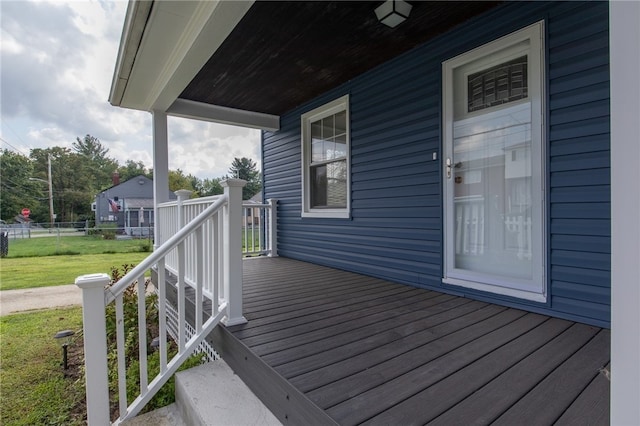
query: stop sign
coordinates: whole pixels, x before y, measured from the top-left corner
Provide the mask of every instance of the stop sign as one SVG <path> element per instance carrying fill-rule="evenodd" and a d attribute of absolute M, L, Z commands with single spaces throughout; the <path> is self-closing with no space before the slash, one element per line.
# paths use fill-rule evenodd
<path fill-rule="evenodd" d="M 27 218 L 29 217 L 30 213 L 30 209 L 26 208 L 23 208 L 21 212 L 24 217 Z"/>

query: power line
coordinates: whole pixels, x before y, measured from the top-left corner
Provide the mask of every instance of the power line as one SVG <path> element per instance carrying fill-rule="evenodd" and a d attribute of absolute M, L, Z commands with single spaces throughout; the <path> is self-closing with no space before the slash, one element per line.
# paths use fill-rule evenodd
<path fill-rule="evenodd" d="M 19 135 L 9 124 L 4 118 L 0 117 L 1 120 L 4 124 L 17 138 L 24 146 L 28 146 L 28 145 Z M 14 149 L 18 149 L 20 151 L 24 153 L 24 151 L 20 150 L 19 149 L 14 147 Z M 6 143 L 9 143 L 5 141 L 7 140 L 2 140 Z M 29 151 L 28 148 L 27 151 Z"/>
<path fill-rule="evenodd" d="M 21 188 L 11 187 L 6 184 L 7 183 L 1 182 L 0 187 L 3 187 L 3 190 L 11 192 L 16 195 L 39 201 L 43 201 L 48 200 L 48 197 L 36 197 L 27 192 L 26 192 Z"/>
<path fill-rule="evenodd" d="M 3 138 L 1 137 L 0 136 L 0 140 L 6 144 L 11 147 L 19 153 L 28 157 L 28 154 L 26 154 L 20 149 L 16 147 Z"/>

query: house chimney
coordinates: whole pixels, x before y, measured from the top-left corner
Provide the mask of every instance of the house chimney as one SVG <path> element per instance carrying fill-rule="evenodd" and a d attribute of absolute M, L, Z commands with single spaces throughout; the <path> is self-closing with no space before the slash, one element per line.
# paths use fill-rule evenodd
<path fill-rule="evenodd" d="M 113 186 L 119 185 L 120 181 L 119 175 L 118 171 L 114 171 L 112 175 L 112 182 Z"/>

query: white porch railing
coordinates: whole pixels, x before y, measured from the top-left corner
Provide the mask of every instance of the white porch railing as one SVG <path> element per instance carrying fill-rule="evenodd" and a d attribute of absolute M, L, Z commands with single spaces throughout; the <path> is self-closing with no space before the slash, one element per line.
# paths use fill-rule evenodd
<path fill-rule="evenodd" d="M 456 255 L 467 255 L 478 256 L 484 254 L 488 236 L 485 235 L 485 200 L 481 197 L 471 197 L 455 200 L 455 245 Z M 504 222 L 504 248 L 516 252 L 518 259 L 531 259 L 532 247 L 532 222 L 531 217 L 524 214 L 516 214 L 509 216 L 505 216 L 500 219 Z"/>
<path fill-rule="evenodd" d="M 246 322 L 242 314 L 242 200 L 242 189 L 246 181 L 232 179 L 222 183 L 226 192 L 198 212 L 185 226 L 180 228 L 158 246 L 153 253 L 116 283 L 109 287 L 109 276 L 105 274 L 86 275 L 77 278 L 76 283 L 83 291 L 83 314 L 88 424 L 93 425 L 110 424 L 105 306 L 115 302 L 117 337 L 117 369 L 120 416 L 114 424 L 136 415 L 222 319 L 225 324 L 232 325 Z M 145 272 L 155 268 L 157 273 L 159 346 L 160 356 L 160 373 L 150 381 L 147 375 L 147 351 L 148 343 L 146 326 L 139 329 L 140 346 L 138 350 L 140 393 L 131 404 L 127 404 L 123 302 L 123 292 L 132 286 L 136 289 L 138 305 L 138 324 L 147 324 L 145 305 Z M 178 352 L 171 360 L 167 360 L 166 290 L 165 285 L 169 259 L 175 260 L 174 268 L 177 281 L 178 325 L 186 324 L 185 297 L 187 271 L 193 278 L 190 283 L 195 289 L 195 334 L 187 341 L 184 326 L 179 326 Z M 210 294 L 211 309 L 206 320 L 203 310 L 203 301 L 205 286 Z M 186 260 L 193 257 L 198 261 Z"/>
<path fill-rule="evenodd" d="M 456 254 L 473 255 L 480 255 L 484 253 L 485 242 L 484 225 L 484 198 L 470 198 L 472 199 L 455 200 L 455 213 L 456 217 L 455 234 L 455 244 Z"/>
<path fill-rule="evenodd" d="M 242 235 L 241 239 L 243 256 L 267 255 L 271 257 L 277 256 L 277 200 L 271 199 L 264 204 L 248 202 L 244 202 L 242 208 Z M 203 235 L 204 240 L 202 258 L 196 255 L 196 241 L 194 237 L 188 237 L 185 242 L 186 263 L 185 268 L 185 280 L 188 285 L 193 286 L 197 280 L 196 274 L 197 266 L 204 261 L 205 266 L 203 274 L 205 296 L 212 297 L 211 285 L 219 278 L 214 275 L 221 272 L 217 265 L 221 262 L 221 254 L 215 250 L 215 245 L 210 242 L 216 240 L 222 231 L 222 223 L 215 216 L 210 223 L 206 224 L 206 231 Z M 191 191 L 185 190 L 175 191 L 178 196 L 177 201 L 168 202 L 158 205 L 158 244 L 164 242 L 203 211 L 218 200 L 220 196 L 205 197 L 188 200 Z M 166 268 L 174 275 L 178 264 L 178 253 L 174 250 L 167 255 Z"/>

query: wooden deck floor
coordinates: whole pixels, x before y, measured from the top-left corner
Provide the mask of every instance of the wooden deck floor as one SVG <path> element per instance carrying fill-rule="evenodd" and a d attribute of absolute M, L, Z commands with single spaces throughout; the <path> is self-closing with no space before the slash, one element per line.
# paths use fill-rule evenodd
<path fill-rule="evenodd" d="M 409 287 L 373 278 L 283 258 L 261 258 L 244 261 L 244 308 L 248 324 L 228 328 L 217 327 L 210 339 L 224 358 L 284 424 L 397 425 L 420 424 L 451 425 L 486 424 L 509 425 L 586 424 L 609 424 L 609 381 L 600 370 L 610 362 L 610 334 L 609 330 L 458 297 Z"/>

